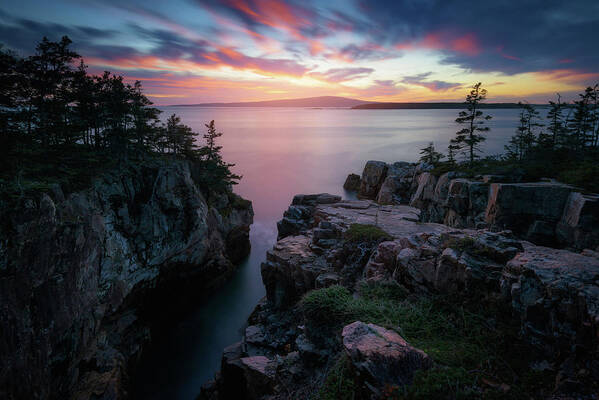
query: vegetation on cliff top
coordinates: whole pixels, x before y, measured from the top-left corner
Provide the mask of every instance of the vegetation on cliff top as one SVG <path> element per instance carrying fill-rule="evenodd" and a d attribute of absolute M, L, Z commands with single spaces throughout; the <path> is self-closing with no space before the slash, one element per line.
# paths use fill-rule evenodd
<path fill-rule="evenodd" d="M 199 173 L 194 174 L 203 190 L 227 188 L 241 178 L 230 171 L 232 165 L 223 161 L 216 141 L 222 134 L 217 131 L 213 121 L 206 125 L 207 132 L 203 137 L 207 142 L 203 147 L 197 144 L 197 133 L 182 123 L 179 117 L 173 114 L 163 123 L 160 119 L 160 112 L 144 94 L 139 80 L 129 85 L 123 77 L 106 72 L 99 76 L 90 75 L 80 55 L 70 49 L 71 41 L 66 35 L 57 43 L 44 38 L 38 45 L 34 55 L 23 58 L 8 50 L 0 48 L 0 195 L 4 198 L 22 198 L 29 193 L 47 189 L 54 184 L 60 184 L 65 191 L 79 190 L 87 186 L 92 178 L 103 171 L 130 163 L 142 163 L 149 160 L 165 160 L 180 159 L 193 161 Z"/>
<path fill-rule="evenodd" d="M 348 228 L 344 234 L 345 239 L 349 242 L 376 242 L 391 237 L 389 234 L 377 226 L 373 225 L 354 223 Z"/>
<path fill-rule="evenodd" d="M 479 144 L 486 140 L 485 134 L 490 131 L 484 123 L 492 117 L 483 115 L 480 110 L 482 102 L 486 99 L 486 91 L 478 82 L 467 96 L 466 101 L 467 110 L 461 112 L 455 122 L 465 127 L 456 133 L 456 137 L 449 142 L 447 161 L 440 161 L 445 157 L 436 151 L 433 142 L 421 150 L 422 160 L 435 166 L 433 173 L 438 175 L 450 171 L 460 171 L 472 176 L 483 174 L 500 174 L 523 180 L 538 180 L 542 178 L 552 178 L 593 191 L 599 191 L 599 84 L 586 88 L 572 104 L 563 103 L 558 93 L 556 101 L 549 101 L 549 110 L 544 118 L 534 106 L 523 102 L 519 103 L 520 110 L 518 122 L 515 133 L 505 147 L 505 153 L 481 158 Z"/>
<path fill-rule="evenodd" d="M 500 310 L 489 310 L 478 304 L 463 304 L 448 298 L 421 296 L 407 296 L 407 290 L 395 283 L 362 283 L 358 290 L 359 296 L 355 297 L 345 287 L 337 286 L 311 291 L 305 295 L 300 304 L 308 328 L 314 335 L 323 330 L 338 335 L 342 326 L 357 320 L 376 324 L 397 330 L 410 344 L 421 349 L 431 356 L 436 365 L 430 370 L 418 372 L 412 385 L 407 388 L 389 387 L 384 396 L 389 399 L 525 399 L 542 397 L 550 393 L 557 371 L 536 371 L 530 369 L 529 363 L 534 357 L 529 347 L 519 341 L 516 328 L 505 324 Z M 344 356 L 340 356 L 330 369 L 323 385 L 316 398 L 321 399 L 352 399 L 354 383 Z"/>

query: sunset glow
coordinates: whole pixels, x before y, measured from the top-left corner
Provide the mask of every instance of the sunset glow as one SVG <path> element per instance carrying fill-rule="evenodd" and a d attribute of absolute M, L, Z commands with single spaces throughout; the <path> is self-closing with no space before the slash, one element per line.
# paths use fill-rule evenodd
<path fill-rule="evenodd" d="M 462 2 L 312 1 L 278 0 L 181 0 L 174 2 L 61 1 L 38 4 L 25 2 L 0 5 L 1 34 L 6 46 L 24 54 L 32 53 L 31 45 L 45 35 L 55 40 L 64 34 L 69 35 L 93 74 L 108 70 L 141 80 L 149 97 L 158 104 L 181 104 L 276 99 L 326 95 L 343 96 L 375 101 L 449 101 L 461 99 L 465 88 L 480 80 L 488 87 L 490 101 L 546 101 L 558 91 L 569 100 L 584 87 L 599 80 L 599 57 L 595 38 L 599 3 L 586 1 L 587 13 L 575 13 L 576 5 L 540 1 L 507 7 Z"/>

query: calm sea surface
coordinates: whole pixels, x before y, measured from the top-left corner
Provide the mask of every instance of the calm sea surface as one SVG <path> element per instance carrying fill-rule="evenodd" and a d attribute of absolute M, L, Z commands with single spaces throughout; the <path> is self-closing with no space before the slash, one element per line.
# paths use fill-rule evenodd
<path fill-rule="evenodd" d="M 454 121 L 459 110 L 370 110 L 283 108 L 231 108 L 163 107 L 163 118 L 173 113 L 178 114 L 184 123 L 203 134 L 205 130 L 204 124 L 214 119 L 218 130 L 225 134 L 220 138 L 224 160 L 235 164 L 234 171 L 244 177 L 234 191 L 253 202 L 255 216 L 251 231 L 252 252 L 231 281 L 219 292 L 200 305 L 148 351 L 148 356 L 135 381 L 138 399 L 194 399 L 203 383 L 212 378 L 219 367 L 223 347 L 239 340 L 246 320 L 256 303 L 265 294 L 260 275 L 260 265 L 267 251 L 276 241 L 276 223 L 295 194 L 327 192 L 351 197 L 341 188 L 348 172 L 361 173 L 365 161 L 372 159 L 387 161 L 418 161 L 420 149 L 433 140 L 438 151 L 445 152 L 449 141 L 458 129 Z M 514 132 L 517 122 L 518 109 L 487 110 L 493 116 L 483 149 L 486 154 L 498 154 Z"/>

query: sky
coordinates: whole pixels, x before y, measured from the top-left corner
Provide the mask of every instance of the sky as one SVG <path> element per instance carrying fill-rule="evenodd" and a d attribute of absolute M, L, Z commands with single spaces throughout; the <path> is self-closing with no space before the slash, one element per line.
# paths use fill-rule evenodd
<path fill-rule="evenodd" d="M 24 56 L 31 54 L 37 42 L 44 36 L 54 41 L 67 34 L 73 41 L 73 48 L 82 55 L 91 73 L 98 74 L 106 70 L 123 75 L 130 81 L 141 80 L 149 98 L 158 105 L 267 100 L 330 95 L 376 101 L 417 102 L 462 100 L 469 87 L 480 81 L 488 89 L 488 101 L 526 101 L 542 103 L 554 98 L 557 91 L 567 100 L 573 100 L 585 87 L 599 82 L 599 0 L 477 0 L 172 0 L 168 1 L 148 0 L 7 0 L 0 3 L 0 43 Z"/>

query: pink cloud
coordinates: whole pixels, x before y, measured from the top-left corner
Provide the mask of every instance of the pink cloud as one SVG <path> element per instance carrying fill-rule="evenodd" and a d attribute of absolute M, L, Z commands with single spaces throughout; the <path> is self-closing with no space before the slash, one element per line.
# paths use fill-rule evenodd
<path fill-rule="evenodd" d="M 394 47 L 399 50 L 408 50 L 418 48 L 423 48 L 433 50 L 448 50 L 472 56 L 478 55 L 481 51 L 477 38 L 471 33 L 456 37 L 450 33 L 444 32 L 430 32 L 420 39 L 397 43 Z"/>

